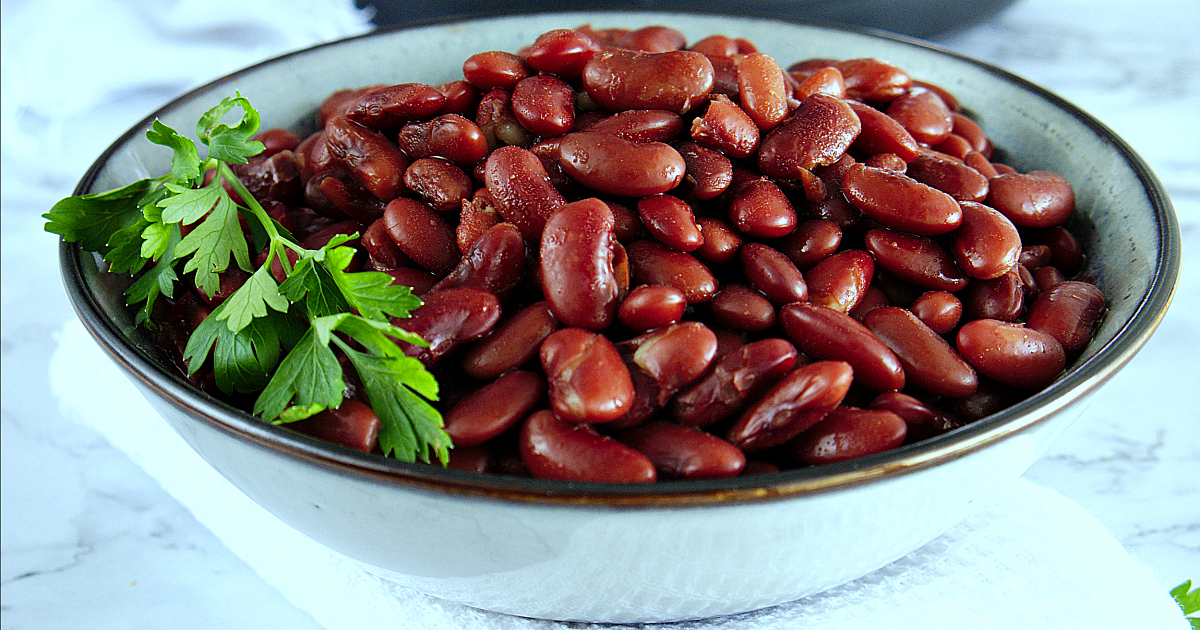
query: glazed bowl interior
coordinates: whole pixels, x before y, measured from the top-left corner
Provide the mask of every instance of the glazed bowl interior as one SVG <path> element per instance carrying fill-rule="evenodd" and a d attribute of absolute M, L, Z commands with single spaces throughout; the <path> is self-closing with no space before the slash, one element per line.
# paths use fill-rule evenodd
<path fill-rule="evenodd" d="M 261 114 L 264 127 L 289 127 L 303 133 L 314 130 L 314 111 L 323 98 L 338 89 L 385 83 L 418 82 L 437 84 L 460 78 L 462 59 L 482 50 L 518 50 L 546 30 L 590 24 L 596 27 L 670 25 L 694 40 L 715 33 L 748 38 L 783 65 L 810 57 L 878 57 L 898 65 L 915 78 L 941 85 L 955 95 L 1002 152 L 1002 159 L 1021 171 L 1048 170 L 1063 174 L 1075 187 L 1078 208 L 1070 226 L 1089 254 L 1083 274 L 1105 291 L 1110 307 L 1090 347 L 1057 382 L 1013 407 L 930 440 L 850 462 L 736 479 L 661 483 L 643 486 L 559 482 L 467 473 L 386 459 L 339 448 L 263 422 L 188 385 L 145 332 L 136 328 L 123 304 L 124 280 L 101 272 L 97 258 L 68 243 L 61 248 L 66 287 L 83 322 L 100 344 L 160 408 L 178 412 L 171 422 L 214 467 L 239 485 L 244 476 L 226 444 L 300 467 L 330 483 L 405 490 L 462 501 L 561 509 L 630 511 L 722 508 L 746 504 L 770 507 L 798 499 L 861 489 L 953 463 L 1029 432 L 1038 434 L 1037 445 L 1004 473 L 1018 476 L 1073 415 L 1066 413 L 1125 364 L 1144 344 L 1164 314 L 1179 270 L 1179 236 L 1172 209 L 1157 180 L 1133 151 L 1102 124 L 1052 94 L 1006 72 L 914 40 L 867 31 L 729 15 L 621 11 L 510 15 L 384 30 L 283 56 L 226 76 L 170 102 L 120 138 L 99 159 L 81 181 L 77 193 L 110 189 L 170 169 L 170 153 L 143 140 L 153 118 L 187 131 L 206 108 L 236 90 L 248 97 Z M 674 609 L 660 613 L 609 615 L 516 607 L 508 612 L 563 618 L 619 620 L 661 620 L 746 609 L 805 594 L 799 588 L 722 607 Z M 329 529 L 311 533 L 303 518 L 289 518 L 268 489 L 243 489 L 303 532 L 366 563 L 381 566 L 367 546 L 339 539 Z M 859 569 L 858 575 L 912 549 L 939 533 L 934 527 Z M 857 576 L 852 568 L 821 583 L 826 587 Z M 505 609 L 463 596 L 456 599 L 488 608 Z M 284 485 L 275 494 L 296 493 L 298 489 Z M 450 592 L 419 585 L 443 597 Z"/>

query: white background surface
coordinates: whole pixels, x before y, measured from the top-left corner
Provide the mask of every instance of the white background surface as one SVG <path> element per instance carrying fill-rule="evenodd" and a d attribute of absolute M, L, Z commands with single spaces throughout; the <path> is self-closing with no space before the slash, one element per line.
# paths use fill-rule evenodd
<path fill-rule="evenodd" d="M 47 366 L 59 328 L 73 316 L 58 278 L 56 239 L 42 232 L 41 214 L 72 189 L 88 165 L 114 138 L 161 103 L 192 86 L 275 53 L 356 29 L 354 20 L 308 25 L 300 18 L 290 32 L 250 33 L 207 21 L 199 2 L 185 2 L 149 23 L 133 2 L 37 2 L 38 20 L 29 16 L 30 3 L 3 3 L 3 55 L 2 318 L 2 521 L 0 583 L 3 628 L 317 628 L 316 624 L 264 582 L 123 455 L 85 427 L 61 416 L 48 389 Z M 1059 491 L 1093 514 L 1167 589 L 1187 579 L 1200 580 L 1200 370 L 1195 365 L 1200 349 L 1200 127 L 1195 123 L 1200 106 L 1200 13 L 1194 1 L 1086 2 L 1024 0 L 986 24 L 937 40 L 951 49 L 994 64 L 1048 88 L 1099 119 L 1127 141 L 1159 177 L 1175 205 L 1183 237 L 1183 271 L 1173 307 L 1147 348 L 1092 400 L 1092 405 L 1025 478 Z M 107 93 L 102 79 L 114 66 L 138 71 L 144 86 L 132 93 Z M 159 33 L 161 39 L 140 47 L 102 25 Z M 203 42 L 237 37 L 248 43 L 221 55 L 204 55 Z M 238 7 L 252 19 L 255 3 L 218 3 Z M 178 46 L 179 39 L 201 42 L 194 47 Z"/>

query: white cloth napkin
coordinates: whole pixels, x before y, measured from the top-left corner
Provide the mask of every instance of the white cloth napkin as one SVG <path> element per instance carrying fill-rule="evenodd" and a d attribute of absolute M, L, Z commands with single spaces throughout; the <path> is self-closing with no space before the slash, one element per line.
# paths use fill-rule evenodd
<path fill-rule="evenodd" d="M 764 610 L 703 621 L 652 626 L 664 630 L 731 630 L 958 629 L 1187 629 L 1189 625 L 1174 602 L 1155 580 L 1090 514 L 1058 493 L 1023 480 L 1017 480 L 945 535 L 879 571 L 820 594 Z M 443 601 L 387 582 L 366 572 L 356 563 L 306 538 L 248 499 L 191 450 L 157 414 L 75 320 L 60 331 L 58 348 L 50 364 L 50 383 L 65 416 L 91 426 L 148 473 L 266 581 L 329 630 L 421 629 L 426 630 L 599 630 L 619 627 L 604 624 L 568 624 L 496 614 Z"/>

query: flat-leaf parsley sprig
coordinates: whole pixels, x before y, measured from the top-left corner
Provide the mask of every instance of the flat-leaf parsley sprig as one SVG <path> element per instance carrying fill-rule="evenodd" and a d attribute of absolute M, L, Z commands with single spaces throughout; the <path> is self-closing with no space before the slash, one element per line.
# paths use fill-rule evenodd
<path fill-rule="evenodd" d="M 343 353 L 357 371 L 370 404 L 382 422 L 378 443 L 385 454 L 407 461 L 428 461 L 431 450 L 445 466 L 451 444 L 439 412 L 428 402 L 438 398 L 438 383 L 419 360 L 405 354 L 398 342 L 427 346 L 423 339 L 390 323 L 390 318 L 403 318 L 422 303 L 407 287 L 392 284 L 390 275 L 375 271 L 347 272 L 354 249 L 344 244 L 354 236 L 338 236 L 316 251 L 303 248 L 254 198 L 230 168 L 264 151 L 263 144 L 252 139 L 260 127 L 259 113 L 238 93 L 201 115 L 195 135 L 208 149 L 203 159 L 195 142 L 156 119 L 145 137 L 174 151 L 170 173 L 109 191 L 65 198 L 45 214 L 45 229 L 104 257 L 110 272 L 133 274 L 135 279 L 126 292 L 127 306 L 137 307 L 136 322 L 151 327 L 150 311 L 160 296 L 174 299 L 181 276 L 191 274 L 194 286 L 208 296 L 219 294 L 221 277 L 233 263 L 250 277 L 207 316 L 190 337 L 183 354 L 190 375 L 211 359 L 216 383 L 227 394 L 260 392 L 252 412 L 269 422 L 292 422 L 340 405 L 346 385 L 336 351 Z M 265 252 L 265 261 L 256 270 L 251 263 L 251 251 Z M 221 121 L 237 107 L 243 116 L 232 126 Z M 272 265 L 283 271 L 283 283 L 277 283 Z M 248 243 L 243 222 L 252 236 Z"/>

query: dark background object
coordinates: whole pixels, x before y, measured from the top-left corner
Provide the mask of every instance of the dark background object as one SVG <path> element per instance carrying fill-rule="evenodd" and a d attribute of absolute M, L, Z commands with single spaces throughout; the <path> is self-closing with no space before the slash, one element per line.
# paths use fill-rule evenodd
<path fill-rule="evenodd" d="M 674 0 L 670 1 L 640 0 L 621 2 L 585 0 L 355 0 L 358 6 L 375 8 L 373 23 L 382 28 L 435 19 L 512 12 L 612 9 L 704 11 L 727 11 L 731 13 L 869 27 L 921 38 L 930 39 L 972 26 L 993 17 L 1015 0 L 923 0 L 901 1 L 873 0 L 757 0 L 724 4 L 701 0 Z"/>

